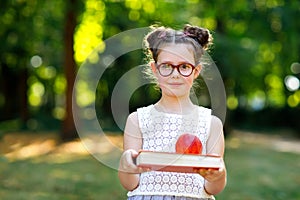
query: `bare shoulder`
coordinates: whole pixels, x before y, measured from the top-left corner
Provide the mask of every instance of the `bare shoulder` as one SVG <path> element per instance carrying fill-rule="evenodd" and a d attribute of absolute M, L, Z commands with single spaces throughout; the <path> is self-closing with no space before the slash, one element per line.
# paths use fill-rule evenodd
<path fill-rule="evenodd" d="M 208 138 L 207 143 L 207 153 L 212 154 L 216 154 L 222 156 L 223 156 L 224 152 L 224 141 L 223 126 L 222 122 L 218 117 L 214 116 L 212 116 L 211 120 L 211 124 Z"/>
<path fill-rule="evenodd" d="M 129 149 L 133 149 L 137 150 L 141 149 L 142 141 L 142 135 L 139 126 L 138 117 L 137 112 L 133 112 L 128 116 L 124 132 L 124 150 Z"/>
<path fill-rule="evenodd" d="M 124 134 L 129 134 L 127 133 L 133 134 L 139 132 L 139 127 L 138 116 L 137 112 L 134 112 L 132 113 L 128 116 L 124 132 L 126 133 Z"/>
<path fill-rule="evenodd" d="M 130 113 L 127 119 L 127 124 L 128 122 L 131 123 L 138 123 L 138 116 L 137 111 Z"/>
<path fill-rule="evenodd" d="M 223 127 L 222 121 L 217 116 L 213 115 L 212 114 L 211 121 L 211 126 L 215 128 L 219 128 L 222 129 Z"/>
<path fill-rule="evenodd" d="M 221 120 L 216 116 L 212 115 L 211 120 L 210 131 L 209 135 L 210 133 L 210 136 L 218 135 L 222 134 L 223 136 L 223 125 Z"/>

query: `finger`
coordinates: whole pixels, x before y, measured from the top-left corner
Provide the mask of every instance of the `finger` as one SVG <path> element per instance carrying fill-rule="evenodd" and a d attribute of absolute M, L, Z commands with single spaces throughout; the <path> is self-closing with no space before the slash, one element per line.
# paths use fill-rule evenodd
<path fill-rule="evenodd" d="M 147 172 L 151 171 L 151 168 L 143 167 L 139 167 L 139 171 L 140 173 Z"/>
<path fill-rule="evenodd" d="M 215 174 L 213 173 L 218 172 L 218 170 L 216 169 L 208 169 L 207 172 L 207 174 Z"/>
<path fill-rule="evenodd" d="M 135 165 L 135 158 L 136 158 L 138 154 L 139 153 L 134 150 L 128 150 L 128 151 L 125 155 L 127 163 L 134 165 Z"/>
<path fill-rule="evenodd" d="M 132 149 L 131 154 L 132 158 L 136 158 L 139 154 L 137 151 L 133 151 Z"/>
<path fill-rule="evenodd" d="M 225 170 L 225 168 L 223 167 L 221 167 L 217 170 L 220 172 L 224 172 Z"/>
<path fill-rule="evenodd" d="M 124 152 L 121 158 L 121 167 L 122 171 L 130 173 L 139 173 L 140 170 L 139 169 L 135 164 L 133 159 L 132 154 L 135 155 L 135 152 L 130 150 L 128 150 Z"/>
<path fill-rule="evenodd" d="M 199 174 L 203 177 L 205 177 L 206 176 L 206 172 L 199 172 Z"/>
<path fill-rule="evenodd" d="M 214 156 L 221 156 L 219 154 L 215 153 L 209 153 L 209 155 Z"/>
<path fill-rule="evenodd" d="M 204 177 L 207 173 L 207 170 L 205 169 L 200 169 L 198 173 L 202 176 Z"/>

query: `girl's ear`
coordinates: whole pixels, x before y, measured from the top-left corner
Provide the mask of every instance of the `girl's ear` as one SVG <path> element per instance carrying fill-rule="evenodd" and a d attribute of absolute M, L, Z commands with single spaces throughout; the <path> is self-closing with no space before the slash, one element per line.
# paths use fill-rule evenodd
<path fill-rule="evenodd" d="M 157 69 L 154 61 L 151 61 L 150 64 L 153 74 L 156 75 L 157 71 Z"/>
<path fill-rule="evenodd" d="M 199 76 L 202 69 L 202 66 L 199 64 L 195 67 L 194 72 L 194 79 L 195 79 Z"/>

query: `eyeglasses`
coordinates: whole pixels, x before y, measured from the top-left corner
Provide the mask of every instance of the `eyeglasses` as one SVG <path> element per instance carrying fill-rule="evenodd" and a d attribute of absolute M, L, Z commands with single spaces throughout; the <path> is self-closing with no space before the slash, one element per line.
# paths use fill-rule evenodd
<path fill-rule="evenodd" d="M 156 62 L 156 66 L 161 76 L 165 77 L 170 76 L 173 72 L 175 68 L 176 68 L 179 73 L 180 74 L 185 77 L 186 77 L 190 76 L 195 68 L 196 67 L 189 63 L 183 63 L 176 65 L 174 65 L 170 63 L 165 63 L 157 64 Z"/>

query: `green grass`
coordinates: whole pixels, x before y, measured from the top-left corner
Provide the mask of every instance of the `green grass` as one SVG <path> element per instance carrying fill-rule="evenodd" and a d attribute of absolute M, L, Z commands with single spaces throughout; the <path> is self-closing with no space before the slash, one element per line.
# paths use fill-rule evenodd
<path fill-rule="evenodd" d="M 126 199 L 126 192 L 120 185 L 117 176 L 117 172 L 103 165 L 90 156 L 79 156 L 64 160 L 57 157 L 49 160 L 49 156 L 43 156 L 26 160 L 10 161 L 0 156 L 0 200 L 7 200 L 75 200 L 79 199 L 88 200 L 119 200 Z M 300 159 L 299 154 L 279 152 L 266 147 L 262 145 L 256 145 L 248 143 L 240 143 L 239 148 L 227 147 L 225 161 L 226 159 L 228 174 L 228 182 L 224 191 L 215 198 L 224 200 L 263 200 L 270 199 L 274 200 L 287 199 L 300 199 L 300 174 L 299 170 L 300 164 Z"/>
<path fill-rule="evenodd" d="M 233 200 L 237 199 L 250 200 L 263 200 L 270 199 L 274 200 L 287 199 L 300 199 L 300 192 L 299 188 L 300 182 L 300 173 L 299 169 L 300 165 L 300 159 L 299 154 L 278 152 L 260 145 L 257 145 L 242 143 L 240 147 L 236 149 L 232 148 L 227 148 L 225 161 L 226 159 L 228 174 L 228 182 L 226 188 L 221 194 L 217 196 L 220 199 L 229 199 Z"/>
<path fill-rule="evenodd" d="M 118 182 L 117 172 L 101 164 L 90 156 L 86 156 L 70 162 L 62 163 L 56 163 L 44 162 L 33 160 L 29 160 L 12 162 L 8 162 L 2 159 L 0 170 L 0 199 L 3 200 L 60 200 L 64 199 L 73 200 L 83 200 L 106 199 L 108 200 L 123 199 L 126 194 Z"/>

